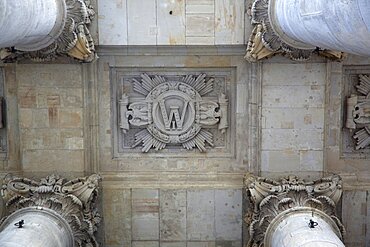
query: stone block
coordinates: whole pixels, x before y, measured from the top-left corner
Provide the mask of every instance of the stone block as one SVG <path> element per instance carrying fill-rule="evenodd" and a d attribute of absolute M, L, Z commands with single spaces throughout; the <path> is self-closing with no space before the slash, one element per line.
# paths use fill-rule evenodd
<path fill-rule="evenodd" d="M 82 81 L 81 64 L 62 64 L 64 65 L 56 64 L 19 64 L 16 69 L 17 75 L 17 81 L 19 86 L 30 86 L 32 87 L 37 86 L 38 88 L 43 87 L 56 87 L 60 88 L 69 87 L 82 87 Z"/>
<path fill-rule="evenodd" d="M 262 108 L 262 116 L 264 120 L 262 123 L 262 128 L 269 129 L 324 129 L 324 108 L 272 108 Z"/>
<path fill-rule="evenodd" d="M 102 192 L 103 200 L 104 224 L 105 240 L 105 244 L 109 246 L 127 246 L 129 242 L 131 247 L 131 191 L 128 189 L 118 189 L 104 188 L 103 186 L 103 194 Z"/>
<path fill-rule="evenodd" d="M 262 151 L 261 154 L 261 169 L 262 171 L 271 172 L 282 172 L 286 171 L 288 172 L 299 171 L 300 169 L 300 156 L 299 151 L 285 150 L 281 150 L 277 151 Z"/>
<path fill-rule="evenodd" d="M 327 72 L 326 67 L 326 63 L 301 63 L 297 64 L 277 63 L 263 63 L 263 70 L 262 85 L 272 85 L 279 86 L 277 85 L 294 86 L 292 85 L 298 86 L 307 85 L 305 86 L 318 85 L 325 85 Z"/>
<path fill-rule="evenodd" d="M 345 246 L 366 246 L 362 243 L 365 243 L 366 236 L 367 222 L 367 197 L 368 191 L 353 190 L 355 191 L 344 191 L 342 199 L 342 220 L 344 225 L 346 229 L 346 235 L 344 240 Z"/>
<path fill-rule="evenodd" d="M 323 108 L 325 103 L 324 101 L 325 95 L 325 86 L 319 85 L 314 87 L 308 86 L 263 86 L 262 91 L 262 107 L 285 108 L 293 108 L 291 107 L 300 108 L 309 108 L 314 107 L 319 108 Z"/>
<path fill-rule="evenodd" d="M 132 240 L 159 240 L 159 195 L 158 190 L 148 189 L 133 189 L 132 192 Z"/>
<path fill-rule="evenodd" d="M 18 91 L 19 107 L 22 108 L 35 108 L 36 106 L 36 92 L 34 88 L 28 87 L 20 87 Z"/>
<path fill-rule="evenodd" d="M 200 242 L 194 241 L 190 241 L 188 242 L 187 243 L 187 247 L 216 247 L 216 243 L 213 241 L 208 241 Z"/>
<path fill-rule="evenodd" d="M 156 9 L 156 1 L 148 0 L 136 1 L 138 0 L 127 0 L 128 29 L 128 45 L 156 45 L 157 34 L 158 32 L 157 26 Z"/>
<path fill-rule="evenodd" d="M 262 141 L 261 146 L 262 150 L 323 150 L 323 129 L 310 129 L 306 130 L 292 129 L 262 129 Z"/>
<path fill-rule="evenodd" d="M 83 118 L 82 109 L 76 109 L 63 108 L 59 109 L 59 126 L 62 128 L 81 128 L 82 126 L 82 120 Z"/>
<path fill-rule="evenodd" d="M 186 240 L 186 190 L 166 190 L 162 189 L 164 190 L 160 190 L 160 237 L 161 241 L 179 241 Z"/>
<path fill-rule="evenodd" d="M 214 45 L 215 40 L 214 37 L 186 37 L 186 45 Z"/>
<path fill-rule="evenodd" d="M 125 0 L 110 1 L 98 0 L 98 10 L 99 42 L 100 45 L 127 45 L 127 6 Z M 122 31 L 122 27 L 124 31 Z"/>
<path fill-rule="evenodd" d="M 244 44 L 244 10 L 245 12 L 244 0 L 225 1 L 223 0 L 215 0 L 215 44 L 219 45 L 224 44 Z"/>
<path fill-rule="evenodd" d="M 226 240 L 241 241 L 242 237 L 242 194 L 241 190 L 215 190 L 215 228 L 216 240 Z"/>
<path fill-rule="evenodd" d="M 33 111 L 33 115 L 32 124 L 33 128 L 48 128 L 49 126 L 49 114 L 48 109 L 34 109 Z"/>
<path fill-rule="evenodd" d="M 187 14 L 186 17 L 186 36 L 208 37 L 213 37 L 214 35 L 214 15 L 212 14 Z"/>
<path fill-rule="evenodd" d="M 19 122 L 20 128 L 31 128 L 33 123 L 33 115 L 32 117 L 33 110 L 31 109 L 25 108 L 21 108 L 18 110 L 19 114 Z"/>
<path fill-rule="evenodd" d="M 160 242 L 160 246 L 163 247 L 187 247 L 187 243 L 185 241 L 183 242 Z"/>
<path fill-rule="evenodd" d="M 323 151 L 300 151 L 300 166 L 302 171 L 322 171 L 324 168 L 323 155 L 324 155 Z"/>
<path fill-rule="evenodd" d="M 160 246 L 158 241 L 133 241 L 132 243 L 132 247 L 158 247 Z"/>
<path fill-rule="evenodd" d="M 185 0 L 171 1 L 173 0 L 157 0 L 157 23 L 158 27 L 157 44 L 160 45 L 185 45 Z"/>
<path fill-rule="evenodd" d="M 216 247 L 242 247 L 242 241 L 216 241 Z"/>
<path fill-rule="evenodd" d="M 84 169 L 84 151 L 66 150 L 23 150 L 23 154 L 22 161 L 24 171 L 29 172 L 43 172 L 47 173 L 66 172 L 82 172 Z M 66 157 L 68 157 L 68 161 L 66 163 Z"/>
<path fill-rule="evenodd" d="M 214 190 L 189 190 L 187 193 L 187 239 L 189 240 L 204 241 L 215 240 L 215 209 L 214 211 L 215 203 L 215 194 Z"/>

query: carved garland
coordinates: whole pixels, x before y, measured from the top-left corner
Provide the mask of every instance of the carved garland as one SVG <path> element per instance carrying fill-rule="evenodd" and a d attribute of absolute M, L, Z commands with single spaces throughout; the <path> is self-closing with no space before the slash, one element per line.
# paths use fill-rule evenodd
<path fill-rule="evenodd" d="M 244 184 L 246 192 L 246 204 L 250 205 L 247 212 L 244 217 L 245 222 L 249 228 L 249 241 L 246 247 L 254 247 L 258 246 L 263 247 L 267 229 L 270 224 L 279 214 L 292 208 L 303 207 L 309 207 L 319 210 L 329 216 L 335 223 L 343 235 L 345 231 L 344 227 L 336 215 L 336 205 L 341 197 L 342 190 L 341 181 L 339 176 L 333 176 L 324 178 L 311 182 L 306 182 L 295 176 L 289 176 L 278 181 L 271 180 L 263 177 L 258 177 L 248 174 L 244 180 Z"/>
<path fill-rule="evenodd" d="M 92 175 L 88 177 L 79 178 L 68 181 L 58 176 L 52 175 L 42 179 L 38 182 L 30 179 L 7 176 L 4 181 L 1 191 L 2 196 L 5 202 L 7 213 L 10 214 L 20 209 L 37 206 L 47 208 L 53 210 L 64 218 L 68 223 L 73 231 L 75 245 L 81 247 L 95 247 L 99 246 L 94 236 L 101 218 L 95 206 L 98 192 L 98 184 L 101 178 L 97 175 Z M 0 224 L 5 221 L 7 217 L 5 217 L 1 220 Z"/>
<path fill-rule="evenodd" d="M 293 60 L 301 61 L 308 60 L 315 51 L 320 55 L 335 60 L 342 59 L 345 53 L 328 50 L 318 48 L 314 49 L 299 49 L 285 43 L 274 30 L 269 19 L 269 0 L 254 0 L 251 6 L 250 11 L 251 23 L 254 27 L 249 39 L 246 52 L 245 59 L 251 62 L 255 62 L 261 59 L 270 57 L 276 54 L 281 54 L 289 57 Z"/>
<path fill-rule="evenodd" d="M 29 59 L 40 62 L 41 61 L 47 61 L 54 60 L 59 55 L 67 55 L 82 61 L 92 61 L 95 56 L 94 51 L 95 51 L 93 39 L 90 34 L 89 27 L 90 24 L 95 15 L 93 8 L 89 0 L 63 0 L 65 3 L 67 12 L 63 30 L 53 43 L 47 47 L 37 51 L 28 52 L 17 50 L 13 48 L 5 48 L 0 50 L 0 58 L 5 62 L 12 62 L 21 59 Z"/>
<path fill-rule="evenodd" d="M 146 127 L 135 135 L 135 147 L 142 143 L 143 146 L 142 151 L 147 153 L 152 147 L 158 150 L 165 148 L 167 144 L 180 144 L 187 149 L 192 149 L 196 147 L 202 152 L 206 152 L 206 143 L 213 147 L 213 138 L 212 133 L 202 128 L 218 124 L 218 128 L 223 134 L 228 126 L 228 100 L 224 94 L 219 94 L 218 101 L 206 100 L 201 98 L 213 90 L 213 86 L 214 78 L 206 78 L 206 74 L 201 74 L 197 76 L 189 75 L 175 81 L 169 80 L 161 76 L 157 76 L 151 77 L 146 74 L 141 74 L 141 81 L 133 79 L 133 90 L 146 98 L 132 99 L 132 103 L 126 94 L 123 94 L 119 102 L 120 108 L 120 127 L 125 134 L 131 127 Z"/>
<path fill-rule="evenodd" d="M 357 89 L 358 95 L 351 95 L 347 100 L 347 115 L 346 126 L 347 128 L 357 130 L 353 136 L 356 141 L 356 150 L 363 149 L 370 147 L 370 79 L 368 75 L 359 75 L 359 84 L 355 86 Z"/>

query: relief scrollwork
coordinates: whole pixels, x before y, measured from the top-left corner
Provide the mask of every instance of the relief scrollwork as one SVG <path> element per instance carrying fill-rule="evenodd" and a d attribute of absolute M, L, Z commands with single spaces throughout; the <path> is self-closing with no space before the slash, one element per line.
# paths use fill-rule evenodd
<path fill-rule="evenodd" d="M 355 131 L 353 137 L 356 141 L 356 150 L 368 148 L 370 145 L 370 79 L 368 75 L 359 75 L 359 83 L 356 87 L 358 94 L 352 94 L 347 100 L 347 112 L 346 127 L 351 130 Z"/>
<path fill-rule="evenodd" d="M 83 177 L 67 181 L 67 180 L 59 176 L 53 175 L 49 176 L 38 181 L 26 178 L 14 177 L 11 175 L 5 176 L 1 190 L 1 195 L 5 203 L 7 215 L 9 215 L 18 210 L 30 207 L 39 207 L 53 210 L 64 218 L 73 230 L 75 246 L 83 247 L 87 246 L 94 247 L 98 247 L 99 245 L 96 240 L 94 234 L 97 230 L 101 217 L 97 210 L 97 201 L 99 181 L 101 180 L 99 175 L 94 174 L 88 177 Z M 0 224 L 6 220 L 7 216 L 0 221 Z"/>
<path fill-rule="evenodd" d="M 125 135 L 130 128 L 144 128 L 136 133 L 134 147 L 142 144 L 142 152 L 148 152 L 152 147 L 156 150 L 160 150 L 164 148 L 169 144 L 174 145 L 181 145 L 186 149 L 192 149 L 196 147 L 202 152 L 206 151 L 206 142 L 209 146 L 213 146 L 213 134 L 205 129 L 216 125 L 223 134 L 228 125 L 228 100 L 224 94 L 220 94 L 218 98 L 212 97 L 202 98 L 213 90 L 214 78 L 205 76 L 207 74 L 191 75 L 187 75 L 178 80 L 170 79 L 157 75 L 153 76 L 146 74 L 142 74 L 140 79 L 132 78 L 133 91 L 140 94 L 145 97 L 139 98 L 135 97 L 129 98 L 126 94 L 122 94 L 122 96 L 118 103 L 120 108 L 120 127 Z"/>
<path fill-rule="evenodd" d="M 254 176 L 248 173 L 244 179 L 244 188 L 246 192 L 246 203 L 250 205 L 248 210 L 245 215 L 244 219 L 249 229 L 249 241 L 245 247 L 264 246 L 265 236 L 267 230 L 269 226 L 279 214 L 287 212 L 291 209 L 296 207 L 313 208 L 328 216 L 334 223 L 342 236 L 345 232 L 344 227 L 336 215 L 336 206 L 340 199 L 342 194 L 342 186 L 340 176 L 334 175 L 317 180 L 307 182 L 295 176 L 288 176 L 277 181 L 266 178 Z"/>

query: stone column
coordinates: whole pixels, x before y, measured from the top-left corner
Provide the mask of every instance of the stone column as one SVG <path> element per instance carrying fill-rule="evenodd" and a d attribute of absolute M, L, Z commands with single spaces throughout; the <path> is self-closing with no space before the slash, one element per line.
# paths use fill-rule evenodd
<path fill-rule="evenodd" d="M 11 62 L 25 58 L 37 61 L 47 61 L 52 60 L 61 55 L 67 55 L 80 60 L 87 61 L 92 61 L 95 57 L 94 50 L 94 43 L 89 28 L 91 21 L 95 14 L 92 6 L 89 0 L 0 0 L 0 59 L 6 62 Z"/>
<path fill-rule="evenodd" d="M 363 56 L 370 56 L 370 2 L 367 0 L 354 0 L 348 1 L 328 0 L 324 1 L 320 0 L 254 0 L 251 10 L 252 23 L 255 27 L 249 41 L 246 57 L 247 60 L 254 61 L 279 53 L 288 54 L 293 60 L 303 60 L 308 59 L 313 52 L 332 58 L 341 58 L 341 52 L 345 52 Z"/>
<path fill-rule="evenodd" d="M 75 179 L 68 181 L 58 176 L 52 175 L 37 181 L 28 179 L 9 176 L 5 178 L 1 191 L 1 195 L 4 200 L 6 215 L 0 222 L 0 240 L 1 246 L 7 247 L 36 246 L 70 247 L 76 246 L 83 247 L 99 247 L 94 235 L 101 217 L 97 211 L 96 203 L 98 190 L 99 176 L 95 175 Z"/>
<path fill-rule="evenodd" d="M 64 219 L 58 214 L 55 211 L 40 207 L 29 207 L 17 211 L 8 217 L 6 219 L 1 225 L 0 232 L 0 242 L 2 247 L 46 246 L 61 247 L 70 247 L 74 246 L 73 232 L 65 219 Z"/>
<path fill-rule="evenodd" d="M 0 48 L 11 47 L 24 51 L 35 51 L 46 47 L 53 43 L 61 33 L 63 29 L 66 16 L 66 9 L 64 0 L 0 0 Z"/>
<path fill-rule="evenodd" d="M 341 181 L 339 176 L 333 176 L 310 182 L 307 182 L 294 176 L 289 176 L 277 181 L 251 175 L 247 175 L 245 181 L 246 197 L 244 202 L 247 208 L 247 212 L 244 218 L 249 230 L 249 240 L 246 247 L 260 246 L 271 247 L 310 246 L 332 246 L 345 247 L 341 239 L 345 231 L 343 226 L 336 215 L 336 205 L 339 201 L 341 197 Z"/>

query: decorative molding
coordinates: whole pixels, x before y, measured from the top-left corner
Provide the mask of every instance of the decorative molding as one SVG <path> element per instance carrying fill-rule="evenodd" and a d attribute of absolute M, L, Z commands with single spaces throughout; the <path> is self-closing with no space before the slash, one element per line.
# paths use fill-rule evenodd
<path fill-rule="evenodd" d="M 317 48 L 298 48 L 290 45 L 283 41 L 275 31 L 273 25 L 270 20 L 269 13 L 269 0 L 254 0 L 251 6 L 250 11 L 251 23 L 254 27 L 249 39 L 246 52 L 245 59 L 250 62 L 255 62 L 264 58 L 268 58 L 277 54 L 281 54 L 297 61 L 304 61 L 310 59 L 311 55 L 315 52 L 319 55 L 335 60 L 342 60 L 345 53 Z"/>
<path fill-rule="evenodd" d="M 14 177 L 9 175 L 4 178 L 4 182 L 1 190 L 1 194 L 3 198 L 8 215 L 22 209 L 33 207 L 38 207 L 50 209 L 57 213 L 66 220 L 73 231 L 75 245 L 81 247 L 87 246 L 91 247 L 95 247 L 99 246 L 95 239 L 94 234 L 100 221 L 101 217 L 97 211 L 96 203 L 98 192 L 98 184 L 101 179 L 99 175 L 92 175 L 88 177 L 79 178 L 68 181 L 56 175 L 52 175 L 37 181 L 25 178 Z M 8 217 L 4 217 L 1 221 L 0 224 L 5 221 Z"/>
<path fill-rule="evenodd" d="M 55 60 L 59 55 L 66 55 L 82 61 L 89 62 L 95 58 L 95 49 L 93 40 L 89 30 L 89 26 L 95 15 L 94 9 L 89 0 L 63 0 L 66 10 L 66 16 L 64 22 L 64 27 L 61 33 L 52 44 L 47 47 L 40 50 L 30 52 L 18 50 L 14 48 L 8 48 L 0 49 L 0 59 L 6 62 L 12 62 L 23 59 L 30 59 L 38 62 Z"/>
<path fill-rule="evenodd" d="M 353 94 L 348 98 L 346 103 L 347 111 L 346 128 L 353 130 L 355 130 L 353 137 L 356 141 L 355 149 L 357 150 L 366 148 L 370 146 L 370 79 L 368 75 L 361 74 L 357 77 L 359 78 L 359 83 L 356 87 L 358 94 Z"/>
<path fill-rule="evenodd" d="M 307 182 L 295 176 L 288 176 L 277 181 L 266 178 L 254 176 L 248 173 L 244 179 L 244 186 L 246 193 L 245 205 L 249 205 L 248 210 L 244 217 L 244 219 L 249 229 L 249 241 L 246 247 L 265 246 L 265 237 L 267 229 L 277 216 L 284 212 L 289 212 L 293 209 L 306 208 L 311 208 L 332 219 L 340 231 L 341 236 L 345 233 L 344 227 L 336 215 L 336 205 L 340 200 L 342 192 L 341 178 L 335 175 L 310 182 Z"/>
<path fill-rule="evenodd" d="M 206 77 L 205 73 L 197 75 L 187 75 L 178 80 L 168 80 L 164 77 L 158 75 L 150 77 L 148 74 L 141 74 L 141 80 L 133 79 L 133 90 L 146 98 L 131 98 L 123 93 L 119 101 L 120 109 L 120 127 L 124 135 L 132 127 L 145 128 L 135 134 L 135 142 L 133 147 L 143 144 L 142 152 L 147 152 L 154 147 L 157 151 L 165 148 L 167 144 L 181 145 L 186 149 L 190 150 L 196 147 L 202 152 L 206 151 L 206 143 L 213 147 L 213 134 L 203 128 L 217 125 L 220 132 L 225 134 L 225 129 L 228 128 L 228 99 L 222 92 L 215 101 L 201 98 L 213 90 L 214 77 Z"/>

